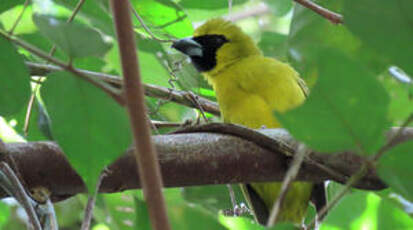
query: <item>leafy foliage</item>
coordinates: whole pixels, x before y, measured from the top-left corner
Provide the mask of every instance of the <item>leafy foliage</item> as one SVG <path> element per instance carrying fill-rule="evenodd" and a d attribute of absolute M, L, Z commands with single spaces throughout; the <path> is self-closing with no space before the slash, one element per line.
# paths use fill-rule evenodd
<path fill-rule="evenodd" d="M 356 150 L 361 153 L 373 154 L 385 143 L 383 133 L 392 125 L 400 125 L 413 111 L 413 85 L 395 80 L 388 72 L 389 66 L 398 66 L 412 77 L 412 18 L 413 2 L 408 0 L 388 1 L 361 0 L 356 2 L 341 0 L 334 1 L 320 0 L 312 1 L 330 10 L 344 15 L 344 25 L 335 25 L 308 9 L 289 0 L 234 0 L 230 1 L 172 0 L 131 0 L 132 5 L 154 35 L 162 40 L 191 36 L 194 27 L 211 18 L 230 14 L 244 30 L 255 39 L 265 55 L 277 58 L 294 66 L 313 91 L 305 104 L 291 111 L 276 115 L 287 129 L 297 138 L 316 150 L 325 151 Z M 4 139 L 33 141 L 52 139 L 58 142 L 75 168 L 93 192 L 100 171 L 127 148 L 131 141 L 128 121 L 125 111 L 104 93 L 87 82 L 65 72 L 49 74 L 37 92 L 34 83 L 30 89 L 29 72 L 24 62 L 29 61 L 40 63 L 44 61 L 0 36 L 0 117 L 0 137 L 14 136 Z M 70 59 L 74 67 L 106 73 L 121 75 L 118 48 L 116 40 L 109 1 L 85 1 L 72 23 L 66 23 L 79 1 L 49 0 L 45 1 L 31 1 L 13 32 L 15 36 L 48 53 L 55 44 L 58 49 L 53 56 L 67 63 Z M 343 198 L 336 208 L 332 209 L 319 229 L 413 229 L 412 213 L 413 191 L 411 185 L 410 154 L 413 148 L 411 142 L 396 147 L 385 153 L 378 163 L 379 176 L 391 187 L 383 192 L 354 191 Z M 253 222 L 249 215 L 238 218 L 223 216 L 220 210 L 232 208 L 225 186 L 216 185 L 164 190 L 169 216 L 174 229 L 197 229 L 202 225 L 206 229 L 265 229 Z M 145 83 L 189 91 L 216 101 L 214 91 L 183 57 L 170 49 L 169 44 L 154 40 L 134 16 L 135 32 L 142 78 Z M 118 194 L 98 196 L 94 218 L 96 226 L 105 226 L 111 229 L 150 229 L 148 215 L 143 195 L 135 190 Z M 150 119 L 180 122 L 197 119 L 200 111 L 155 98 L 147 98 Z M 56 205 L 60 228 L 78 229 L 85 200 L 84 195 Z M 24 0 L 0 0 L 0 30 L 7 32 L 13 28 L 23 9 Z M 0 229 L 21 229 L 25 226 L 16 220 L 15 207 L 0 202 Z M 26 137 L 24 130 L 27 105 L 31 92 L 36 94 Z M 341 186 L 329 182 L 328 191 L 331 199 Z M 281 224 L 271 229 L 292 229 L 290 224 Z M 6 131 L 12 126 L 21 137 Z M 243 202 L 240 191 L 236 189 L 237 201 Z M 258 15 L 252 13 L 257 7 L 261 10 Z M 314 216 L 314 211 L 309 210 L 308 216 Z M 268 7 L 262 12 L 262 4 Z M 167 132 L 160 128 L 159 133 Z"/>
<path fill-rule="evenodd" d="M 104 167 L 114 160 L 129 146 L 131 141 L 129 123 L 125 111 L 114 101 L 107 95 L 90 84 L 68 73 L 61 72 L 49 75 L 49 79 L 42 86 L 42 95 L 51 118 L 52 122 L 52 134 L 66 154 L 74 167 L 84 180 L 90 192 L 94 192 L 97 179 Z M 77 130 L 75 136 L 73 130 Z M 68 113 L 72 115 L 67 116 Z"/>

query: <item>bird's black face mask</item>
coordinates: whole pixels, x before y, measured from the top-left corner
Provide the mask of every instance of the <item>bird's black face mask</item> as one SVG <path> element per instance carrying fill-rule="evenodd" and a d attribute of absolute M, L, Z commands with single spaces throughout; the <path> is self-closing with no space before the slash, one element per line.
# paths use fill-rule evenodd
<path fill-rule="evenodd" d="M 189 56 L 193 64 L 198 71 L 202 72 L 206 72 L 212 70 L 216 65 L 216 53 L 218 49 L 228 41 L 223 35 L 204 35 L 190 38 L 186 38 L 176 41 L 172 44 L 172 48 L 173 48 Z"/>

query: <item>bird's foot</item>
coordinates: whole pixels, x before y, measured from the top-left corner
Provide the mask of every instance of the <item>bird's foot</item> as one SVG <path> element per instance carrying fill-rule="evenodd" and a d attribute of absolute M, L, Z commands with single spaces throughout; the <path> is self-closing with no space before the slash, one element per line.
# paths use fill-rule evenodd
<path fill-rule="evenodd" d="M 223 210 L 223 214 L 226 216 L 241 216 L 246 214 L 250 214 L 251 212 L 249 208 L 243 203 L 238 204 L 240 205 L 236 204 L 232 209 L 229 209 Z"/>

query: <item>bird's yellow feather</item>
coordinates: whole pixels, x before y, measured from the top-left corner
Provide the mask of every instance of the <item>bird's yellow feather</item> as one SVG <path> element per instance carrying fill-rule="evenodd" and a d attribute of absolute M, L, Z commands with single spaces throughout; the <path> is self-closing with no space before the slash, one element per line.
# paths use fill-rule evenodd
<path fill-rule="evenodd" d="M 183 40 L 174 44 L 175 48 L 186 54 L 190 55 L 192 61 L 214 88 L 224 122 L 240 124 L 252 128 L 260 128 L 264 126 L 268 128 L 279 128 L 280 124 L 274 115 L 275 110 L 281 113 L 301 105 L 306 97 L 305 88 L 297 72 L 289 65 L 274 59 L 265 57 L 250 37 L 243 32 L 239 27 L 228 21 L 221 19 L 211 19 L 194 31 L 192 41 Z M 253 183 L 248 187 L 254 190 L 248 190 L 246 185 L 242 186 L 246 197 L 253 209 L 259 222 L 264 225 L 273 204 L 277 198 L 281 187 L 281 183 Z M 301 223 L 306 212 L 310 198 L 313 184 L 309 183 L 294 182 L 287 195 L 282 207 L 279 220 Z M 259 212 L 251 200 L 258 197 L 266 210 Z M 257 216 L 265 212 L 267 217 Z"/>

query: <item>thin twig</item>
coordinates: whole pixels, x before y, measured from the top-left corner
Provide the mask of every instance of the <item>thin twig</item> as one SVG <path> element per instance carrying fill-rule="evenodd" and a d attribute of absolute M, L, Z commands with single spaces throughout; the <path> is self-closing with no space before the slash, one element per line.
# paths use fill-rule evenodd
<path fill-rule="evenodd" d="M 307 226 L 307 229 L 313 229 L 317 221 L 321 222 L 329 210 L 331 210 L 344 196 L 365 174 L 367 171 L 367 164 L 363 164 L 359 171 L 349 178 L 348 182 L 345 185 L 343 189 L 341 189 L 339 193 L 335 196 L 318 212 L 318 216 L 311 221 Z"/>
<path fill-rule="evenodd" d="M 320 6 L 317 4 L 309 0 L 294 0 L 294 1 L 303 6 L 313 11 L 318 14 L 327 19 L 334 24 L 339 24 L 343 23 L 343 19 L 342 15 L 338 14 Z"/>
<path fill-rule="evenodd" d="M 36 96 L 35 96 L 40 87 L 40 83 L 37 83 L 34 88 L 31 95 L 27 108 L 27 112 L 26 113 L 24 126 L 23 131 L 25 136 L 29 135 L 28 134 L 28 128 L 30 123 L 30 119 L 32 112 L 32 107 L 36 99 Z M 80 10 L 80 9 L 85 1 L 86 0 L 79 0 L 79 1 L 68 20 L 67 21 L 68 23 L 72 22 L 75 17 Z M 50 56 L 53 56 L 56 50 L 56 46 L 54 43 L 49 53 Z M 28 1 L 30 0 L 26 0 Z"/>
<path fill-rule="evenodd" d="M 129 0 L 130 7 L 134 15 L 140 23 L 144 29 L 150 36 L 153 40 L 160 42 L 164 42 L 164 43 L 168 42 L 172 42 L 175 40 L 166 40 L 158 38 L 156 36 L 149 28 L 145 23 L 143 19 L 140 16 Z"/>
<path fill-rule="evenodd" d="M 413 114 L 410 115 L 404 122 L 398 131 L 389 139 L 385 145 L 381 147 L 373 157 L 366 161 L 356 173 L 350 177 L 345 186 L 340 192 L 327 203 L 327 205 L 322 208 L 318 214 L 318 217 L 313 219 L 307 226 L 310 229 L 314 227 L 317 221 L 322 221 L 328 211 L 334 207 L 338 202 L 351 188 L 355 184 L 367 173 L 369 167 L 373 166 L 388 149 L 394 144 L 396 140 L 398 140 L 409 123 L 413 121 Z"/>
<path fill-rule="evenodd" d="M 187 97 L 188 91 L 182 91 L 155 85 L 147 84 L 143 84 L 145 96 L 153 97 L 166 100 L 187 106 L 193 108 L 199 109 L 200 107 L 206 112 L 219 116 L 220 114 L 218 104 L 198 95 L 196 96 L 199 106 L 197 105 L 191 100 Z M 76 71 L 88 76 L 114 85 L 119 89 L 123 85 L 123 81 L 121 77 L 114 75 L 80 69 L 76 68 Z M 62 68 L 54 65 L 44 64 L 30 62 L 26 62 L 26 64 L 30 69 L 32 75 L 45 75 L 51 72 L 62 71 Z"/>
<path fill-rule="evenodd" d="M 77 76 L 89 82 L 102 90 L 110 96 L 117 102 L 122 105 L 124 104 L 124 100 L 122 96 L 117 89 L 114 88 L 105 82 L 98 81 L 79 71 L 75 68 L 70 65 L 63 62 L 45 53 L 41 50 L 23 41 L 16 37 L 8 35 L 6 32 L 0 30 L 0 36 L 2 36 L 8 40 L 37 56 L 54 64 L 59 66 L 65 70 L 72 73 Z"/>
<path fill-rule="evenodd" d="M 391 137 L 390 138 L 388 142 L 381 148 L 379 150 L 374 156 L 372 160 L 375 162 L 386 152 L 403 133 L 403 132 L 406 128 L 413 120 L 413 113 L 409 115 L 409 116 L 403 123 L 398 131 Z"/>
<path fill-rule="evenodd" d="M 24 208 L 32 225 L 35 230 L 42 230 L 39 220 L 35 211 L 32 204 L 35 203 L 27 194 L 24 189 L 18 178 L 8 164 L 4 162 L 0 162 L 0 173 L 5 174 L 3 175 L 7 178 L 2 178 L 8 180 L 9 188 L 6 189 L 11 193 L 10 195 L 14 196 Z M 4 183 L 0 183 L 3 184 L 4 187 Z"/>
<path fill-rule="evenodd" d="M 12 35 L 13 35 L 14 31 L 21 20 L 22 17 L 30 2 L 30 0 L 26 0 L 24 3 L 22 11 L 20 13 L 14 23 L 12 27 L 9 31 L 9 34 Z"/>
<path fill-rule="evenodd" d="M 78 12 L 79 12 L 85 1 L 86 0 L 79 0 L 72 13 L 70 17 L 68 18 L 67 22 L 69 23 L 73 21 Z M 53 56 L 56 50 L 56 45 L 54 44 L 49 52 L 49 55 L 52 56 Z"/>
<path fill-rule="evenodd" d="M 130 3 L 126 0 L 111 0 L 111 5 L 114 16 L 114 22 L 118 41 L 124 79 L 124 93 L 126 97 L 126 103 L 131 123 L 131 127 L 134 137 L 134 145 L 135 149 L 134 153 L 137 164 L 145 198 L 148 204 L 148 211 L 152 226 L 154 230 L 171 230 L 166 211 L 166 206 L 162 191 L 163 184 L 157 155 L 152 143 L 146 113 L 143 88 L 142 86 L 135 43 L 135 36 L 130 15 Z"/>
<path fill-rule="evenodd" d="M 32 108 L 35 101 L 36 96 L 37 92 L 38 91 L 40 87 L 40 83 L 36 83 L 35 88 L 34 88 L 28 103 L 27 109 L 25 117 L 24 125 L 23 130 L 23 132 L 26 137 L 28 136 L 28 132 L 30 121 L 31 116 L 32 112 Z"/>
<path fill-rule="evenodd" d="M 307 153 L 307 149 L 304 144 L 299 144 L 298 148 L 294 156 L 292 163 L 285 176 L 282 184 L 281 191 L 278 196 L 277 200 L 274 203 L 270 214 L 267 223 L 267 227 L 271 227 L 275 225 L 277 222 L 280 212 L 280 210 L 284 201 L 288 191 L 292 182 L 296 177 L 302 164 Z"/>
<path fill-rule="evenodd" d="M 90 228 L 91 221 L 93 216 L 93 211 L 95 204 L 96 199 L 101 183 L 103 179 L 106 176 L 105 169 L 104 172 L 100 175 L 96 185 L 95 187 L 95 191 L 93 194 L 89 194 L 87 204 L 85 210 L 83 221 L 81 226 L 81 230 L 89 230 Z"/>

